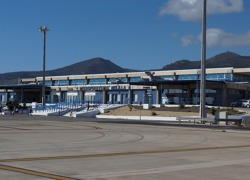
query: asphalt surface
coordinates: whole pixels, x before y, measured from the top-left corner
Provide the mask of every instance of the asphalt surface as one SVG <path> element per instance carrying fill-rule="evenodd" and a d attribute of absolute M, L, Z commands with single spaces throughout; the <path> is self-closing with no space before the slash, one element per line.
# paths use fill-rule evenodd
<path fill-rule="evenodd" d="M 244 127 L 201 124 L 178 124 L 159 121 L 112 120 L 102 119 L 91 119 L 59 117 L 52 117 L 20 115 L 10 116 L 11 115 L 0 116 L 0 179 L 17 180 L 33 180 L 56 179 L 62 180 L 83 179 L 104 179 L 118 180 L 129 179 L 133 180 L 166 179 L 176 180 L 183 179 L 197 180 L 204 179 L 241 179 L 250 179 L 250 175 L 249 171 L 250 165 L 250 133 L 249 128 Z"/>

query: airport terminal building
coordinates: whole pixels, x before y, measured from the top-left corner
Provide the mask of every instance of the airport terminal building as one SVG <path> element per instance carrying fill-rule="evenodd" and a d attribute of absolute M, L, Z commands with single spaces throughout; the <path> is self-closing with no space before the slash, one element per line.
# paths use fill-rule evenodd
<path fill-rule="evenodd" d="M 186 70 L 168 70 L 154 71 L 138 72 L 118 73 L 96 74 L 57 76 L 45 76 L 46 96 L 46 103 L 73 102 L 88 102 L 104 104 L 132 104 L 147 103 L 160 105 L 185 103 L 186 104 L 199 104 L 200 90 L 200 69 L 188 69 Z M 233 101 L 246 98 L 250 98 L 250 68 L 230 68 L 220 68 L 206 69 L 206 104 L 218 106 L 227 106 Z M 42 89 L 43 77 L 31 78 L 21 79 L 18 85 L 4 85 L 0 86 L 0 101 L 3 103 L 10 100 L 15 100 L 19 102 L 42 102 Z"/>

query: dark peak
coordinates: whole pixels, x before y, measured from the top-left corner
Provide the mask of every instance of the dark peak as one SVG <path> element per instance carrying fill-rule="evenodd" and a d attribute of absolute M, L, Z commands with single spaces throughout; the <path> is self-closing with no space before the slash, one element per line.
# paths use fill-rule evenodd
<path fill-rule="evenodd" d="M 83 64 L 82 63 L 89 65 L 89 64 L 93 65 L 105 63 L 107 62 L 107 63 L 111 61 L 98 57 L 94 58 L 93 58 L 86 60 L 81 61 L 74 64 L 68 66 Z"/>
<path fill-rule="evenodd" d="M 47 72 L 47 75 L 58 75 L 56 74 L 64 75 L 68 75 L 87 74 L 98 74 L 109 73 L 122 72 L 126 72 L 127 70 L 115 64 L 109 60 L 108 60 L 98 57 L 90 59 L 83 61 L 81 61 L 71 65 L 61 68 Z"/>
<path fill-rule="evenodd" d="M 163 69 L 168 70 L 173 70 L 184 69 L 184 68 L 188 69 L 192 69 L 197 67 L 197 66 L 193 61 L 182 59 L 184 60 L 180 60 L 170 64 L 163 67 Z"/>
<path fill-rule="evenodd" d="M 182 60 L 180 60 L 175 63 L 181 64 L 188 63 L 192 61 L 184 59 Z"/>
<path fill-rule="evenodd" d="M 115 66 L 120 68 L 122 67 L 120 67 L 109 60 L 107 60 L 103 58 L 97 57 L 98 58 L 94 58 L 84 61 L 79 62 L 82 63 L 88 66 L 99 66 L 97 65 L 102 66 L 113 66 L 111 67 Z M 100 66 L 99 68 L 101 68 Z"/>
<path fill-rule="evenodd" d="M 206 63 L 206 67 L 209 68 L 217 68 L 228 67 L 241 68 L 250 67 L 250 56 L 242 56 L 238 54 L 228 51 L 223 53 L 222 53 L 207 59 Z M 200 61 L 178 60 L 180 61 L 177 61 L 168 65 L 164 66 L 163 69 L 168 70 L 172 70 L 191 69 L 195 69 L 200 67 Z"/>
<path fill-rule="evenodd" d="M 105 62 L 110 61 L 100 57 L 95 57 L 97 58 L 92 58 L 88 60 L 85 60 L 85 62 L 91 61 L 92 62 L 97 62 L 97 63 L 101 62 Z"/>
<path fill-rule="evenodd" d="M 242 57 L 240 55 L 229 51 L 222 53 L 217 55 L 211 58 L 220 59 L 226 59 L 235 58 Z"/>
<path fill-rule="evenodd" d="M 87 68 L 104 64 L 111 64 L 112 62 L 108 60 L 102 59 L 104 58 L 96 57 L 97 58 L 93 58 L 86 60 L 85 60 L 72 64 L 68 66 L 57 69 L 56 70 L 68 68 L 66 69 L 76 69 L 76 70 L 81 68 L 85 68 L 83 69 Z"/>

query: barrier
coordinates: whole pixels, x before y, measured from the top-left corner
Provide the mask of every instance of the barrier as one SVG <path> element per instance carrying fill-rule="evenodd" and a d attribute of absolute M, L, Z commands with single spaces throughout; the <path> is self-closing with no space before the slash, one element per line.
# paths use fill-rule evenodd
<path fill-rule="evenodd" d="M 200 123 L 205 124 L 203 123 L 209 122 L 210 124 L 210 125 L 216 122 L 215 121 L 213 118 L 214 117 L 206 118 L 201 118 L 197 116 L 179 116 L 181 117 L 176 117 L 176 119 L 179 123 L 186 122 L 192 123 L 195 124 Z"/>

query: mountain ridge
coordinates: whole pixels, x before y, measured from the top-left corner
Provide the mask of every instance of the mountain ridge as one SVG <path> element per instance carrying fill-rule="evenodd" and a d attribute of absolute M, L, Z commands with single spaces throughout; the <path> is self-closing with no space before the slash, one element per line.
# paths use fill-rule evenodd
<path fill-rule="evenodd" d="M 66 66 L 52 70 L 46 71 L 46 76 L 53 76 L 74 75 L 93 74 L 116 73 L 132 72 L 139 71 L 143 70 L 135 70 L 123 68 L 115 64 L 112 61 L 99 57 L 94 58 L 82 61 Z M 250 67 L 250 56 L 242 56 L 238 54 L 228 51 L 223 53 L 216 55 L 206 60 L 206 68 L 215 68 L 230 67 L 239 68 Z M 25 78 L 33 78 L 42 76 L 42 71 L 19 71 L 17 72 L 12 72 L 4 73 L 0 74 L 0 84 L 17 84 L 18 79 Z M 200 69 L 200 61 L 192 61 L 185 59 L 179 60 L 172 63 L 168 64 L 157 70 L 172 70 L 193 69 Z M 144 70 L 147 71 L 149 70 Z"/>
<path fill-rule="evenodd" d="M 56 76 L 71 75 L 92 74 L 113 73 L 131 72 L 137 70 L 134 70 L 123 68 L 115 64 L 109 60 L 108 60 L 98 57 L 90 59 L 83 61 L 82 61 L 63 67 L 52 70 L 47 70 L 46 72 L 46 76 Z M 18 79 L 25 78 L 31 78 L 40 77 L 44 74 L 43 73 L 42 71 L 19 71 L 17 72 L 9 72 L 0 74 L 0 84 L 11 84 L 7 82 L 9 82 L 13 83 L 13 82 L 17 83 Z"/>
<path fill-rule="evenodd" d="M 215 68 L 230 67 L 239 68 L 250 67 L 250 56 L 242 56 L 238 54 L 231 52 L 227 51 L 227 52 L 216 55 L 206 60 L 206 68 Z M 192 69 L 199 69 L 200 67 L 200 60 L 196 61 L 192 61 L 184 59 L 185 60 L 174 61 L 176 62 L 163 66 L 162 70 L 173 70 Z"/>

